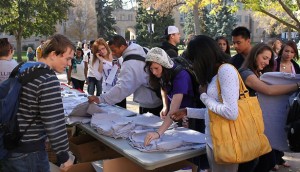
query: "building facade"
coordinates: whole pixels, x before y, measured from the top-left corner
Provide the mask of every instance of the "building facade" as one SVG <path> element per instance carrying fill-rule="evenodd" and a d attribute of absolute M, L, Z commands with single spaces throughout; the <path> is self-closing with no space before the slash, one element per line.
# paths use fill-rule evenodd
<path fill-rule="evenodd" d="M 137 11 L 135 7 L 131 9 L 123 9 L 115 10 L 112 14 L 116 21 L 116 23 L 114 26 L 116 33 L 125 37 L 126 34 L 129 35 L 130 40 L 136 40 L 136 28 L 135 30 Z M 252 11 L 243 10 L 241 6 L 240 6 L 239 10 L 236 14 L 237 20 L 238 18 L 237 26 L 244 26 L 248 28 L 251 32 L 251 36 L 252 42 L 260 42 L 265 41 L 266 37 L 264 29 L 258 27 L 258 23 L 253 15 Z M 80 27 L 82 32 L 85 36 L 81 37 L 79 36 L 75 37 L 74 34 L 67 32 L 71 30 L 69 27 L 74 23 L 74 18 L 77 19 L 79 18 L 73 15 L 77 14 L 73 12 L 70 13 L 70 20 L 56 26 L 57 32 L 66 35 L 75 43 L 82 41 L 88 41 L 93 39 L 93 35 L 97 35 L 96 29 L 90 29 L 97 27 L 93 25 L 84 28 Z M 183 32 L 184 20 L 186 15 L 179 12 L 178 8 L 175 8 L 172 15 L 175 21 L 174 25 L 178 27 L 180 31 L 183 39 L 185 37 Z M 35 49 L 39 45 L 41 40 L 45 39 L 45 37 L 30 37 L 30 38 L 22 40 L 22 46 L 30 46 Z M 90 20 L 90 22 L 95 24 L 96 19 L 95 18 L 96 13 L 94 8 L 90 7 L 89 6 L 88 11 L 90 13 L 86 13 L 87 19 L 80 19 L 84 21 Z M 8 37 L 8 38 L 12 44 L 15 44 L 15 40 L 14 36 L 8 35 L 1 33 L 0 37 Z M 89 4 L 93 4 L 94 0 L 90 0 Z M 91 36 L 86 36 L 88 31 Z M 72 26 L 76 28 L 78 26 Z"/>

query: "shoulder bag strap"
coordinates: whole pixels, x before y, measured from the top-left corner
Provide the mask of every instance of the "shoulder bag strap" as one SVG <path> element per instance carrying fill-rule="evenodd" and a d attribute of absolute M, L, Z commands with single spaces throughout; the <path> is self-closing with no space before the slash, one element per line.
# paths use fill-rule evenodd
<path fill-rule="evenodd" d="M 240 99 L 247 97 L 249 97 L 249 92 L 242 79 L 239 73 L 235 67 L 230 64 L 228 65 L 230 65 L 234 68 L 237 73 L 239 81 L 239 90 L 240 96 L 239 94 Z M 220 85 L 218 75 L 217 76 L 217 82 L 218 96 L 222 103 L 222 99 Z M 222 65 L 225 65 L 223 64 L 219 67 L 218 71 Z"/>

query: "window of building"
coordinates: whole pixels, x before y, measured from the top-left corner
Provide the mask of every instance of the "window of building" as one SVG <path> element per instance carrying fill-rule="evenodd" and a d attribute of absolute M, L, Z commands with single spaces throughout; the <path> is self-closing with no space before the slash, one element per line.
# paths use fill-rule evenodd
<path fill-rule="evenodd" d="M 242 16 L 241 15 L 237 15 L 237 22 L 242 22 Z"/>
<path fill-rule="evenodd" d="M 249 16 L 245 16 L 245 22 L 247 23 L 249 20 Z"/>
<path fill-rule="evenodd" d="M 180 13 L 180 21 L 178 22 L 183 23 L 184 23 L 186 15 L 185 17 L 185 13 Z"/>

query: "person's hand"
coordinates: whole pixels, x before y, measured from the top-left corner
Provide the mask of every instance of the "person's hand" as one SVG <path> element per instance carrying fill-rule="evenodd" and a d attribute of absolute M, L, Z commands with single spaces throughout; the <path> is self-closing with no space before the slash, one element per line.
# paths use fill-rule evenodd
<path fill-rule="evenodd" d="M 167 108 L 163 107 L 163 108 L 160 113 L 160 118 L 163 120 L 166 118 L 168 110 Z"/>
<path fill-rule="evenodd" d="M 101 53 L 96 53 L 96 57 L 101 61 L 103 60 L 103 54 Z"/>
<path fill-rule="evenodd" d="M 145 146 L 149 145 L 151 141 L 156 139 L 160 138 L 160 136 L 158 132 L 151 132 L 147 133 L 147 134 L 144 140 L 144 146 Z"/>
<path fill-rule="evenodd" d="M 85 84 L 88 85 L 89 85 L 88 79 L 85 79 Z"/>
<path fill-rule="evenodd" d="M 205 85 L 200 85 L 199 88 L 199 93 L 201 96 L 202 93 L 206 93 L 207 89 L 207 84 Z"/>
<path fill-rule="evenodd" d="M 60 166 L 60 169 L 63 171 L 67 171 L 73 164 L 73 160 L 69 159 L 67 160 L 69 161 L 67 161 Z"/>
<path fill-rule="evenodd" d="M 96 96 L 89 96 L 88 98 L 88 102 L 91 103 L 95 103 L 99 104 L 100 103 L 100 99 Z"/>
<path fill-rule="evenodd" d="M 170 114 L 170 118 L 175 121 L 178 121 L 187 115 L 187 109 L 185 108 L 181 109 L 179 109 L 179 110 Z"/>

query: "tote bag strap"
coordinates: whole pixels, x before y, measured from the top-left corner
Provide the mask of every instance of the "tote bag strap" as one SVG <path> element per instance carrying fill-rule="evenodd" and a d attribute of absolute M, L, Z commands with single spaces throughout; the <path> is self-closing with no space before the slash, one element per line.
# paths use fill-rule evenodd
<path fill-rule="evenodd" d="M 233 65 L 227 63 L 226 65 L 231 65 L 233 67 L 234 67 L 234 68 L 237 73 L 239 81 L 239 95 L 240 93 L 239 98 L 242 99 L 248 97 L 249 97 L 249 92 L 242 79 L 238 71 Z M 220 85 L 219 78 L 217 74 L 217 82 L 218 96 L 221 102 L 222 102 L 221 90 Z M 218 71 L 219 71 L 220 67 L 226 64 L 223 64 L 219 67 Z"/>

